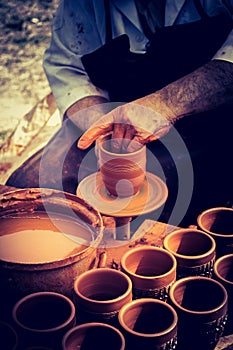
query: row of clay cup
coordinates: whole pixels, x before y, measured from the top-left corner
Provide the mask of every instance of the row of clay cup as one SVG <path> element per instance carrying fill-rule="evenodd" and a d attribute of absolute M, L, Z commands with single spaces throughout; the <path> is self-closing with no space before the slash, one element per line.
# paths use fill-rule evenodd
<path fill-rule="evenodd" d="M 107 268 L 96 269 L 85 272 L 78 277 L 74 284 L 74 301 L 77 308 L 77 323 L 99 322 L 109 324 L 120 331 L 125 340 L 125 350 L 153 349 L 157 350 L 166 349 L 191 349 L 203 348 L 207 350 L 214 349 L 226 326 L 228 313 L 228 291 L 217 278 L 210 278 L 210 274 L 206 276 L 188 276 L 177 279 L 177 260 L 171 252 L 163 248 L 148 246 L 141 246 L 130 250 L 121 257 L 121 271 Z M 219 258 L 214 264 L 215 273 L 212 277 L 216 276 L 219 271 L 219 278 L 226 270 L 226 264 L 232 272 L 233 265 L 228 262 L 224 265 Z M 103 345 L 105 338 L 101 338 L 100 346 L 96 339 L 94 348 L 107 349 L 109 345 Z M 78 327 L 63 338 L 68 342 L 70 338 L 74 339 L 74 333 L 79 333 Z M 90 349 L 93 337 L 87 336 L 86 340 Z M 71 349 L 64 346 L 64 350 Z M 115 349 L 112 344 L 111 349 Z"/>
<path fill-rule="evenodd" d="M 28 295 L 17 302 L 13 309 L 13 317 L 19 337 L 19 345 L 17 349 L 28 350 L 37 347 L 54 350 L 93 349 L 147 349 L 176 349 L 195 349 L 202 346 L 207 350 L 213 349 L 223 332 L 227 321 L 228 293 L 222 282 L 232 277 L 233 256 L 225 256 L 217 260 L 214 265 L 214 270 L 219 280 L 203 276 L 193 276 L 176 279 L 177 262 L 172 253 L 163 248 L 143 246 L 137 248 L 133 248 L 122 257 L 121 265 L 123 271 L 106 268 L 95 269 L 87 271 L 78 276 L 74 283 L 74 297 L 72 301 L 62 294 L 51 292 L 41 292 Z M 233 281 L 228 281 L 231 286 Z"/>
<path fill-rule="evenodd" d="M 114 350 L 133 349 L 154 349 L 159 350 L 164 348 L 169 349 L 176 349 L 178 336 L 178 347 L 180 342 L 180 348 L 187 349 L 192 349 L 202 345 L 207 349 L 213 348 L 221 333 L 225 321 L 227 297 L 224 288 L 217 282 L 206 277 L 199 278 L 194 277 L 180 280 L 173 285 L 170 292 L 171 304 L 157 299 L 144 298 L 131 301 L 122 306 L 118 313 L 118 325 L 113 326 L 105 322 L 89 322 L 76 326 L 74 320 L 70 323 L 74 309 L 74 303 L 68 314 L 64 302 L 64 296 L 48 292 L 32 294 L 21 300 L 14 310 L 17 324 L 20 343 L 19 349 L 52 349 L 72 350 L 77 349 L 110 349 Z M 66 299 L 68 310 L 71 303 Z M 193 312 L 192 308 L 198 308 L 198 312 Z M 185 298 L 185 303 L 180 304 L 182 298 Z M 213 297 L 209 300 L 209 291 Z M 57 304 L 58 300 L 63 301 Z M 191 312 L 186 311 L 191 308 Z"/>

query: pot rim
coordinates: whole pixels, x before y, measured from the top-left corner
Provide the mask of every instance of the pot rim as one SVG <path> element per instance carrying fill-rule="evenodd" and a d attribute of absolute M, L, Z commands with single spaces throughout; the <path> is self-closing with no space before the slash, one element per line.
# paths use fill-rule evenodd
<path fill-rule="evenodd" d="M 193 260 L 202 259 L 206 257 L 210 256 L 214 257 L 215 255 L 216 247 L 216 243 L 213 237 L 211 237 L 211 235 L 206 232 L 196 229 L 191 229 L 193 228 L 187 229 L 178 229 L 168 234 L 164 239 L 163 244 L 165 249 L 167 250 L 176 257 L 178 258 L 192 261 Z M 210 249 L 205 253 L 197 255 L 191 255 L 193 256 L 177 253 L 171 250 L 171 249 L 168 245 L 168 240 L 178 232 L 188 232 L 186 233 L 195 232 L 200 233 L 211 241 L 212 245 Z"/>
<path fill-rule="evenodd" d="M 162 336 L 167 336 L 170 332 L 175 331 L 177 326 L 178 320 L 178 316 L 176 310 L 169 304 L 163 301 L 158 299 L 148 298 L 142 298 L 131 301 L 131 302 L 124 305 L 120 310 L 118 316 L 118 320 L 121 326 L 122 327 L 130 333 L 139 337 L 146 338 L 154 338 L 154 337 L 158 338 Z M 125 311 L 133 306 L 133 307 L 138 305 L 136 304 L 143 304 L 144 303 L 149 304 L 154 303 L 163 305 L 168 308 L 171 312 L 173 316 L 173 321 L 171 325 L 165 330 L 161 332 L 151 333 L 150 334 L 146 333 L 142 333 L 135 331 L 127 326 L 122 320 L 123 319 L 122 315 Z"/>
<path fill-rule="evenodd" d="M 102 267 L 104 268 L 100 268 L 88 270 L 77 276 L 74 282 L 74 291 L 78 298 L 84 302 L 86 302 L 93 305 L 111 305 L 116 303 L 117 302 L 121 302 L 128 298 L 129 296 L 131 299 L 132 289 L 132 283 L 130 278 L 125 274 L 121 271 L 106 267 Z M 88 275 L 95 273 L 96 274 L 103 273 L 101 272 L 108 273 L 106 274 L 111 273 L 121 275 L 127 282 L 127 288 L 124 293 L 117 297 L 109 300 L 100 300 L 92 299 L 88 297 L 81 293 L 77 287 L 78 282 L 84 278 Z"/>
<path fill-rule="evenodd" d="M 188 314 L 193 315 L 210 315 L 221 310 L 222 309 L 226 306 L 227 306 L 228 299 L 228 295 L 226 290 L 224 286 L 219 282 L 211 278 L 202 276 L 189 276 L 180 279 L 175 282 L 171 287 L 169 292 L 169 296 L 173 304 L 180 310 Z M 189 281 L 200 280 L 205 280 L 211 283 L 217 284 L 222 290 L 223 292 L 223 299 L 220 305 L 210 310 L 200 311 L 190 310 L 182 306 L 178 303 L 174 297 L 174 291 L 177 286 L 189 280 Z"/>
<path fill-rule="evenodd" d="M 119 350 L 124 350 L 125 346 L 125 339 L 123 335 L 119 329 L 111 325 L 106 323 L 96 322 L 88 322 L 83 324 L 77 325 L 66 332 L 67 333 L 63 336 L 62 343 L 63 348 L 65 348 L 66 342 L 68 339 L 70 335 L 71 335 L 77 331 L 87 328 L 102 327 L 111 329 L 118 334 L 121 340 L 122 344 L 121 349 Z"/>
<path fill-rule="evenodd" d="M 177 262 L 174 256 L 171 252 L 159 247 L 151 246 L 145 246 L 147 247 L 142 246 L 144 247 L 139 247 L 133 248 L 129 250 L 124 254 L 123 255 L 121 259 L 121 265 L 123 269 L 124 270 L 128 273 L 136 278 L 142 278 L 145 280 L 149 280 L 147 281 L 161 279 L 161 277 L 164 278 L 174 273 L 175 273 L 177 266 Z M 173 263 L 173 264 L 172 268 L 168 271 L 164 273 L 159 275 L 147 276 L 141 275 L 133 272 L 126 267 L 125 261 L 128 257 L 130 255 L 133 253 L 141 250 L 152 251 L 156 251 L 161 252 L 170 257 Z"/>
<path fill-rule="evenodd" d="M 55 209 L 67 206 L 72 209 L 75 214 L 92 230 L 95 235 L 93 241 L 85 248 L 81 251 L 73 254 L 67 257 L 50 261 L 45 261 L 33 263 L 27 262 L 17 262 L 0 259 L 0 266 L 10 269 L 30 271 L 34 271 L 42 269 L 44 270 L 48 270 L 61 267 L 61 261 L 63 266 L 69 265 L 86 257 L 91 251 L 96 249 L 101 241 L 103 236 L 104 226 L 102 217 L 99 211 L 80 197 L 66 192 L 47 188 L 29 188 L 25 189 L 18 189 L 10 191 L 0 195 L 0 218 L 7 218 L 18 213 L 23 214 L 29 213 L 46 212 L 46 207 L 43 206 L 44 201 L 48 202 L 45 204 L 53 204 Z M 53 211 L 53 214 L 62 214 L 61 211 Z M 69 220 L 73 220 L 71 216 Z"/>
<path fill-rule="evenodd" d="M 63 294 L 56 292 L 48 291 L 40 292 L 42 291 L 39 292 L 31 293 L 23 297 L 16 302 L 12 310 L 12 317 L 15 322 L 19 326 L 23 329 L 28 331 L 40 334 L 55 332 L 59 331 L 64 328 L 66 327 L 73 322 L 75 322 L 75 318 L 76 312 L 75 306 L 71 299 Z M 43 329 L 38 329 L 26 326 L 21 322 L 20 322 L 16 316 L 18 308 L 21 305 L 26 301 L 30 299 L 37 298 L 38 296 L 40 297 L 53 296 L 64 300 L 70 307 L 70 314 L 69 316 L 64 322 L 57 326 L 51 328 Z"/>
<path fill-rule="evenodd" d="M 111 132 L 110 132 L 107 134 L 99 137 L 98 142 L 98 146 L 101 150 L 104 153 L 111 156 L 115 156 L 118 158 L 129 158 L 135 155 L 137 155 L 146 151 L 146 147 L 145 145 L 141 145 L 143 146 L 137 150 L 132 152 L 120 153 L 112 152 L 107 150 L 103 147 L 103 143 L 109 140 L 109 138 L 108 137 L 113 133 Z"/>
<path fill-rule="evenodd" d="M 213 268 L 214 270 L 215 275 L 221 280 L 225 283 L 233 286 L 233 281 L 231 281 L 227 279 L 220 274 L 218 268 L 220 263 L 221 265 L 222 261 L 227 260 L 229 258 L 231 258 L 233 262 L 233 253 L 231 254 L 224 255 L 218 258 L 215 263 Z"/>
<path fill-rule="evenodd" d="M 227 207 L 214 207 L 203 211 L 203 212 L 198 215 L 197 219 L 197 223 L 198 225 L 201 229 L 214 237 L 219 238 L 233 238 L 233 233 L 231 234 L 224 234 L 216 233 L 205 228 L 204 227 L 202 223 L 202 220 L 203 216 L 209 213 L 213 213 L 223 211 L 229 211 L 233 212 L 233 208 Z"/>

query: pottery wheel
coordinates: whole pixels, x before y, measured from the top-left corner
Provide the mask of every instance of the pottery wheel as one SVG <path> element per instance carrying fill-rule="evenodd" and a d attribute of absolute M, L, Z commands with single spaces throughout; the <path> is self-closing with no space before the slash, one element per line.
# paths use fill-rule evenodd
<path fill-rule="evenodd" d="M 161 207 L 166 201 L 168 194 L 168 190 L 166 184 L 157 176 L 151 173 L 147 172 L 144 182 L 140 190 L 137 194 L 126 198 L 120 197 L 116 197 L 109 195 L 102 180 L 100 172 L 98 172 L 88 176 L 81 181 L 77 189 L 77 195 L 81 197 L 94 207 L 99 210 L 100 213 L 108 216 L 119 217 L 130 217 L 139 215 L 149 213 Z"/>

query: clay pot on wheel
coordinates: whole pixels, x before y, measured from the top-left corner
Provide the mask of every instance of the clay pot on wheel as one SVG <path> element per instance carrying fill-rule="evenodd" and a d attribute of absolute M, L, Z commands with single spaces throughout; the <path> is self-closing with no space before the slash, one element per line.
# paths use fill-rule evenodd
<path fill-rule="evenodd" d="M 111 134 L 100 138 L 97 142 L 96 152 L 101 175 L 104 183 L 110 195 L 121 197 L 129 197 L 135 195 L 140 189 L 143 183 L 145 178 L 146 166 L 146 147 L 144 146 L 137 150 L 133 152 L 127 153 L 116 153 L 112 151 L 112 144 L 115 140 L 111 138 Z M 135 144 L 139 145 L 135 140 Z"/>

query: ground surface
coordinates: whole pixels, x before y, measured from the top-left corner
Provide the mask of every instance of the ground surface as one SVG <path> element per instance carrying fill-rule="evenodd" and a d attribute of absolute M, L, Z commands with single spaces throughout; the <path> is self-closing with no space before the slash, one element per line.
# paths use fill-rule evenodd
<path fill-rule="evenodd" d="M 49 44 L 50 38 L 52 20 L 59 1 L 60 0 L 0 0 L 0 82 L 0 103 L 1 107 L 0 114 L 0 143 L 4 140 L 12 129 L 14 129 L 21 117 L 42 98 L 50 91 L 48 83 L 42 67 L 42 60 L 44 52 Z"/>

